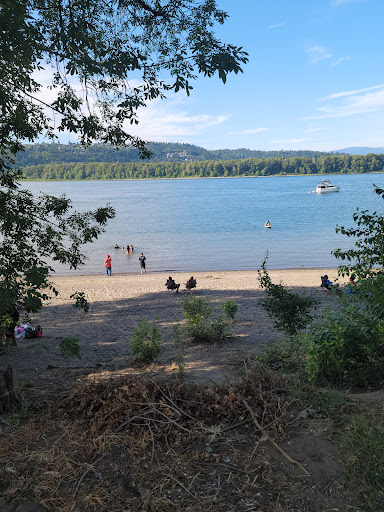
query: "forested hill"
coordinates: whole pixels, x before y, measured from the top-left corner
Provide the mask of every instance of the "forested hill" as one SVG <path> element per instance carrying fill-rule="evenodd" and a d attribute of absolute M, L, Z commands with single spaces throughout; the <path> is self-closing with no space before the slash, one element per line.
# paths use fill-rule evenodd
<path fill-rule="evenodd" d="M 79 144 L 71 144 L 65 145 L 53 144 L 37 144 L 25 146 L 25 151 L 17 154 L 15 165 L 20 168 L 38 165 L 68 163 L 121 163 L 142 162 L 136 149 L 130 148 L 125 148 L 117 150 L 108 145 L 100 144 L 93 145 L 86 149 Z M 158 143 L 150 142 L 147 147 L 152 153 L 151 162 L 183 162 L 206 161 L 235 160 L 248 158 L 297 157 L 309 157 L 316 158 L 328 153 L 309 151 L 291 151 L 287 150 L 273 151 L 255 151 L 247 149 L 241 149 L 231 150 L 227 149 L 219 150 L 208 150 L 194 145 L 177 143 Z"/>
<path fill-rule="evenodd" d="M 23 173 L 26 179 L 39 180 L 100 180 L 123 179 L 169 178 L 209 177 L 250 176 L 292 175 L 313 174 L 350 173 L 384 172 L 384 155 L 366 155 L 366 156 L 346 155 L 329 155 L 316 157 L 264 158 L 254 158 L 212 161 L 155 162 L 147 161 L 143 162 L 113 163 L 104 162 L 84 163 L 64 163 L 27 166 L 23 168 Z"/>
<path fill-rule="evenodd" d="M 18 153 L 16 164 L 23 172 L 25 178 L 36 180 L 90 180 L 161 178 L 244 176 L 263 176 L 293 174 L 316 174 L 349 173 L 384 172 L 384 155 L 370 154 L 362 156 L 324 153 L 308 151 L 253 151 L 246 149 L 209 151 L 193 145 L 173 143 L 149 143 L 148 145 L 153 154 L 151 160 L 140 160 L 137 151 L 131 148 L 125 148 L 118 151 L 107 145 L 94 145 L 85 150 L 80 144 L 61 145 L 57 144 L 47 144 L 27 145 L 25 152 Z"/>

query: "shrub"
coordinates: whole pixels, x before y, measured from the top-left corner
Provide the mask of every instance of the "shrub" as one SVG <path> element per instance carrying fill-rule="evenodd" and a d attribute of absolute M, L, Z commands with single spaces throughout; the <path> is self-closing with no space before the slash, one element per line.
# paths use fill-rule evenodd
<path fill-rule="evenodd" d="M 233 319 L 238 309 L 238 305 L 232 300 L 227 300 L 222 306 L 223 311 L 225 315 L 229 318 Z"/>
<path fill-rule="evenodd" d="M 266 269 L 266 261 L 268 256 L 268 252 L 261 266 L 262 271 L 258 270 L 260 286 L 266 291 L 267 295 L 266 299 L 261 300 L 261 304 L 268 314 L 268 316 L 274 320 L 274 325 L 276 329 L 284 332 L 291 336 L 295 335 L 298 331 L 304 329 L 313 319 L 309 311 L 319 302 L 311 297 L 304 297 L 289 291 L 281 284 L 277 285 L 273 284 Z"/>
<path fill-rule="evenodd" d="M 59 345 L 62 355 L 66 356 L 67 357 L 75 357 L 81 360 L 81 356 L 79 344 L 80 340 L 67 335 L 60 343 Z"/>
<path fill-rule="evenodd" d="M 228 323 L 224 320 L 222 316 L 221 316 L 212 322 L 209 328 L 210 340 L 215 342 L 216 341 L 221 341 L 232 336 Z"/>
<path fill-rule="evenodd" d="M 381 319 L 379 322 L 367 312 L 356 305 L 344 303 L 337 311 L 330 311 L 325 314 L 321 325 L 312 327 L 311 331 L 302 337 L 302 341 L 306 349 L 307 357 L 307 373 L 310 381 L 316 384 L 328 384 L 341 387 L 345 386 L 364 387 L 380 385 L 384 380 L 384 323 Z"/>
<path fill-rule="evenodd" d="M 193 342 L 212 342 L 221 341 L 232 336 L 228 324 L 221 316 L 213 321 L 208 320 L 213 310 L 208 301 L 193 296 L 183 299 L 182 304 L 184 315 L 187 321 L 186 328 L 187 336 L 191 338 Z"/>
<path fill-rule="evenodd" d="M 140 322 L 138 327 L 134 329 L 134 333 L 130 340 L 132 351 L 135 361 L 139 364 L 149 364 L 155 362 L 161 351 L 161 336 L 157 325 L 155 324 L 151 326 L 145 319 Z"/>

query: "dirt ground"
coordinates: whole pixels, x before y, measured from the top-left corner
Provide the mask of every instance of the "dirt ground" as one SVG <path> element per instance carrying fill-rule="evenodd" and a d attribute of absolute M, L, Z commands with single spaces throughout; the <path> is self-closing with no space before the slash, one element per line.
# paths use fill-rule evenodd
<path fill-rule="evenodd" d="M 84 288 L 91 305 L 89 314 L 76 310 L 67 298 L 80 284 L 64 278 L 58 281 L 65 292 L 62 298 L 52 299 L 31 322 L 42 324 L 44 337 L 21 341 L 0 357 L 1 366 L 12 366 L 16 386 L 24 398 L 26 409 L 22 419 L 0 418 L 0 510 L 6 512 L 72 511 L 77 512 L 184 511 L 349 512 L 358 510 L 357 500 L 344 476 L 344 465 L 327 433 L 327 420 L 304 404 L 289 397 L 290 380 L 261 370 L 254 363 L 254 356 L 260 346 L 279 337 L 259 303 L 262 293 L 257 284 L 257 276 L 244 274 L 206 273 L 198 276 L 196 296 L 211 300 L 213 305 L 233 299 L 240 308 L 231 326 L 234 337 L 225 343 L 212 345 L 184 344 L 184 379 L 178 378 L 177 353 L 173 337 L 173 326 L 183 319 L 181 304 L 184 294 L 172 294 L 163 290 L 163 275 L 135 276 L 135 286 L 130 277 L 117 276 L 115 280 L 87 279 Z M 129 343 L 134 327 L 143 319 L 157 320 L 162 333 L 163 351 L 158 362 L 149 368 L 138 368 L 133 364 Z M 283 280 L 296 290 L 314 295 L 320 300 L 319 312 L 332 304 L 332 297 L 322 296 L 317 283 L 319 271 L 310 279 L 300 279 L 300 288 L 292 286 L 298 277 L 285 273 Z M 66 334 L 80 338 L 82 360 L 65 359 L 57 346 Z"/>

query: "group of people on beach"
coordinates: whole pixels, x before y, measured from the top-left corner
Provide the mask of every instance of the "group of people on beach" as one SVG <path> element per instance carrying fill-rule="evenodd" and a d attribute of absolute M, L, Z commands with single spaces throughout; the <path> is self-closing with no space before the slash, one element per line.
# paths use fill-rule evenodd
<path fill-rule="evenodd" d="M 112 260 L 110 255 L 108 254 L 104 262 L 104 266 L 106 269 L 106 275 L 111 277 L 112 273 Z M 142 252 L 139 258 L 140 266 L 140 273 L 146 273 L 146 257 L 145 257 Z M 131 252 L 132 254 L 133 250 L 133 246 L 131 245 L 132 246 L 127 245 L 127 254 Z M 116 243 L 115 248 L 119 248 L 117 244 Z M 124 251 L 124 246 L 123 249 Z"/>

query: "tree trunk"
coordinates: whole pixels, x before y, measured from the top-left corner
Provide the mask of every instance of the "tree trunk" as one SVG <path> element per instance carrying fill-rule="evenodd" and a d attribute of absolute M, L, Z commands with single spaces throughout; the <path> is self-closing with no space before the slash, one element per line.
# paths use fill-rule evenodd
<path fill-rule="evenodd" d="M 15 391 L 13 385 L 13 373 L 11 367 L 0 368 L 0 414 L 8 413 L 14 411 L 18 408 L 20 404 L 20 400 Z"/>

